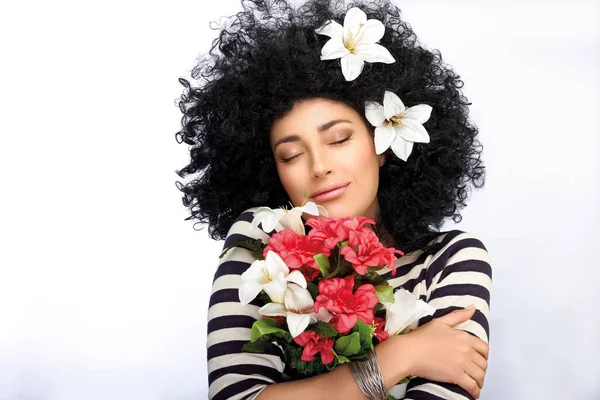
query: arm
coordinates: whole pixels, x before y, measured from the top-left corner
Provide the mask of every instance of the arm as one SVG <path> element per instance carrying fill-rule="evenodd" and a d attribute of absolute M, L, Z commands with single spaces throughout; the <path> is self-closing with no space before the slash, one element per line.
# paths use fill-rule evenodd
<path fill-rule="evenodd" d="M 257 400 L 285 399 L 290 400 L 321 399 L 332 400 L 362 400 L 367 398 L 359 388 L 350 371 L 348 364 L 342 364 L 329 372 L 301 380 L 272 384 L 265 388 L 257 398 Z M 409 366 L 407 361 L 397 356 L 404 352 L 403 348 L 407 345 L 404 336 L 394 336 L 374 346 L 380 365 L 385 384 L 388 390 L 408 375 Z"/>
<path fill-rule="evenodd" d="M 242 345 L 250 341 L 250 333 L 252 325 L 260 316 L 258 312 L 260 306 L 256 300 L 247 305 L 242 305 L 239 301 L 238 292 L 241 281 L 240 275 L 255 261 L 249 251 L 241 248 L 233 248 L 221 259 L 214 277 L 208 310 L 207 341 L 208 378 L 209 386 L 209 399 L 254 399 L 262 389 L 271 383 L 281 381 L 284 368 L 283 356 L 280 351 L 269 354 L 258 354 L 242 352 Z M 224 249 L 235 242 L 250 238 L 267 238 L 266 234 L 259 229 L 251 230 L 252 208 L 240 215 L 230 229 L 224 245 Z"/>
<path fill-rule="evenodd" d="M 437 309 L 433 315 L 424 318 L 419 321 L 420 326 L 432 320 L 445 315 L 454 310 L 473 304 L 477 308 L 471 319 L 455 326 L 456 329 L 462 329 L 489 344 L 489 313 L 492 271 L 489 255 L 483 243 L 469 233 L 455 230 L 448 233 L 443 240 L 445 244 L 432 258 L 427 270 L 426 277 L 427 286 L 426 301 Z M 413 378 L 408 385 L 404 400 L 474 399 L 469 393 L 457 385 L 447 383 L 435 382 L 421 378 Z"/>
<path fill-rule="evenodd" d="M 241 275 L 254 260 L 247 249 L 233 248 L 220 261 L 214 280 L 208 314 L 207 356 L 208 360 L 209 399 L 253 399 L 264 400 L 285 398 L 290 400 L 311 398 L 333 400 L 337 399 L 352 400 L 366 399 L 350 372 L 348 365 L 340 365 L 330 372 L 302 380 L 284 382 L 283 373 L 285 366 L 281 352 L 274 354 L 258 354 L 241 352 L 242 345 L 250 340 L 250 333 L 253 322 L 262 317 L 257 313 L 260 306 L 256 301 L 244 306 L 240 304 L 238 296 Z M 387 389 L 389 389 L 408 374 L 407 360 L 398 361 L 397 354 L 402 354 L 406 345 L 404 337 L 395 336 L 375 346 Z M 252 208 L 240 215 L 228 233 L 224 248 L 237 241 L 249 238 L 261 238 L 266 240 L 268 236 L 259 229 L 251 232 Z"/>

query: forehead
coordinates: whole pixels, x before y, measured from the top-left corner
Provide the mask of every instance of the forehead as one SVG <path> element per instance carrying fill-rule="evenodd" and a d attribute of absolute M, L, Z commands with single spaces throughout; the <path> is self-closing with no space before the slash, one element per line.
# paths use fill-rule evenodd
<path fill-rule="evenodd" d="M 300 135 L 306 132 L 316 131 L 317 127 L 335 119 L 346 119 L 356 123 L 361 123 L 362 121 L 357 111 L 351 107 L 343 103 L 332 100 L 319 98 L 305 100 L 296 103 L 290 111 L 272 124 L 271 131 L 271 141 L 281 137 L 293 134 Z"/>

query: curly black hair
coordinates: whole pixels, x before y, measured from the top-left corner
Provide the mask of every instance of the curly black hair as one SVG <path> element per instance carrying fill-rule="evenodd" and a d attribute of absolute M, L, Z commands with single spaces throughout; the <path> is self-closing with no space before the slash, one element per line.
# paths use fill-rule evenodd
<path fill-rule="evenodd" d="M 400 18 L 401 11 L 389 0 L 353 1 L 309 0 L 297 8 L 283 0 L 242 0 L 243 11 L 228 18 L 208 53 L 201 56 L 192 71 L 192 78 L 204 81 L 195 88 L 184 78 L 178 79 L 185 89 L 177 103 L 183 114 L 181 130 L 175 134 L 177 142 L 189 144 L 191 159 L 188 165 L 176 172 L 182 178 L 195 173 L 199 175 L 187 183 L 176 182 L 177 188 L 183 192 L 183 204 L 192 212 L 188 218 L 209 226 L 209 236 L 215 240 L 225 238 L 231 225 L 244 210 L 254 206 L 280 207 L 289 203 L 289 199 L 279 179 L 269 141 L 271 124 L 290 111 L 295 103 L 308 98 L 327 98 L 342 102 L 355 109 L 371 127 L 365 116 L 365 101 L 381 102 L 386 89 L 396 93 L 407 107 L 417 104 L 432 105 L 432 115 L 424 125 L 430 136 L 430 144 L 415 146 L 407 162 L 400 160 L 388 149 L 385 166 L 381 167 L 378 194 L 380 213 L 376 228 L 382 226 L 392 237 L 396 247 L 408 253 L 423 247 L 438 234 L 445 218 L 450 217 L 457 223 L 462 219 L 459 210 L 464 207 L 472 185 L 481 189 L 485 180 L 485 169 L 480 158 L 483 147 L 475 138 L 479 129 L 468 121 L 468 102 L 461 90 L 463 83 L 459 75 L 443 62 L 439 50 L 428 50 L 419 44 L 411 27 Z M 379 19 L 385 26 L 385 33 L 379 43 L 389 50 L 397 61 L 393 63 L 365 63 L 363 72 L 354 81 L 345 81 L 338 60 L 320 60 L 321 48 L 330 38 L 314 32 L 330 18 L 342 23 L 344 15 L 350 7 L 359 7 L 371 18 Z"/>

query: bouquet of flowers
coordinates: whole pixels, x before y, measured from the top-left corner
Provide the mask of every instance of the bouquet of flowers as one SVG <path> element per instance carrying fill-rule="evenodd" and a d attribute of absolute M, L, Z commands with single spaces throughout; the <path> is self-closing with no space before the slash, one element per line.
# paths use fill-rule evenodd
<path fill-rule="evenodd" d="M 290 210 L 261 207 L 255 211 L 252 225 L 255 229 L 259 224 L 266 233 L 274 231 L 266 243 L 259 239 L 239 242 L 225 249 L 221 257 L 232 247 L 241 247 L 250 250 L 257 259 L 241 276 L 242 282 L 238 291 L 241 304 L 248 304 L 258 298 L 262 306 L 258 311 L 263 317 L 252 325 L 250 342 L 243 345 L 243 351 L 261 353 L 278 345 L 286 357 L 286 374 L 297 380 L 329 371 L 343 363 L 366 360 L 369 348 L 393 335 L 405 333 L 408 326 L 423 316 L 432 314 L 435 309 L 401 287 L 395 291 L 377 271 L 387 266 L 395 277 L 396 254 L 403 256 L 403 252 L 392 247 L 384 247 L 374 232 L 364 224 L 376 224 L 366 217 L 330 218 L 322 206 L 310 202 Z M 304 223 L 301 217 L 303 213 L 315 216 Z M 306 225 L 312 229 L 306 235 Z"/>

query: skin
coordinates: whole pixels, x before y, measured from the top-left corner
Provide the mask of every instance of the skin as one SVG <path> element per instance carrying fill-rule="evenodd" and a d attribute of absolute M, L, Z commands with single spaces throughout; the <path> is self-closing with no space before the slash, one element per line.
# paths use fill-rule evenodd
<path fill-rule="evenodd" d="M 377 194 L 379 182 L 379 168 L 385 164 L 385 155 L 376 155 L 372 132 L 356 110 L 343 103 L 321 98 L 314 98 L 297 103 L 284 117 L 274 122 L 271 128 L 270 143 L 280 180 L 294 206 L 301 206 L 305 201 L 308 192 L 312 193 L 329 184 L 351 182 L 341 197 L 320 202 L 308 198 L 307 201 L 312 201 L 325 207 L 330 217 L 367 216 L 375 220 L 379 213 Z M 322 132 L 318 131 L 319 126 L 338 119 L 350 121 L 337 123 Z M 296 135 L 295 140 L 276 144 L 283 139 L 288 139 Z M 346 142 L 336 143 L 348 138 Z M 302 215 L 306 219 L 309 215 Z"/>
<path fill-rule="evenodd" d="M 311 199 L 306 199 L 308 193 L 334 183 L 351 182 L 343 195 L 334 199 L 316 203 L 325 207 L 331 217 L 366 216 L 376 221 L 380 211 L 377 196 L 379 181 L 379 168 L 385 164 L 385 155 L 376 155 L 372 132 L 357 111 L 343 103 L 321 98 L 314 98 L 297 103 L 285 116 L 274 122 L 271 128 L 270 143 L 280 180 L 294 206 L 300 206 Z M 465 389 L 475 398 L 479 397 L 487 368 L 488 346 L 485 342 L 453 326 L 470 319 L 475 309 L 454 311 L 434 320 L 405 335 L 395 336 L 375 346 L 386 387 L 389 389 L 405 376 L 418 376 L 436 381 L 455 383 Z M 361 399 L 365 398 L 350 373 L 348 365 L 344 364 L 330 372 L 299 381 L 286 382 L 269 385 L 257 398 L 261 399 L 294 398 Z M 343 118 L 349 122 L 338 123 L 321 132 L 317 129 L 326 123 Z M 312 217 L 305 214 L 304 219 Z M 275 145 L 285 138 L 283 143 Z"/>

